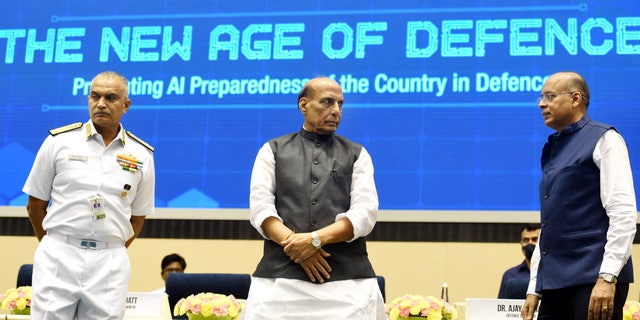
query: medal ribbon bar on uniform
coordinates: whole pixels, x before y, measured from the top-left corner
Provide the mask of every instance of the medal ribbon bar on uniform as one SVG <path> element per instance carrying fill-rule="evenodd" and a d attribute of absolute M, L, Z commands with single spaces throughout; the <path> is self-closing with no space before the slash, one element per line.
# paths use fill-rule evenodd
<path fill-rule="evenodd" d="M 122 169 L 127 171 L 136 172 L 143 167 L 143 162 L 130 155 L 126 155 L 118 154 L 117 156 L 117 160 Z"/>

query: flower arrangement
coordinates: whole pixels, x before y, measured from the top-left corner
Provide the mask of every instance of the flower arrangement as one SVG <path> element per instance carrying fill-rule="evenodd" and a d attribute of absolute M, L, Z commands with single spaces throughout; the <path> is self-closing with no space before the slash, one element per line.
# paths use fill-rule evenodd
<path fill-rule="evenodd" d="M 26 315 L 30 314 L 30 310 L 32 293 L 32 288 L 29 286 L 21 286 L 21 287 L 9 289 L 4 294 L 0 296 L 0 304 L 2 309 L 9 310 L 10 313 L 15 314 L 22 314 Z"/>
<path fill-rule="evenodd" d="M 174 308 L 174 316 L 185 315 L 194 320 L 199 319 L 209 319 L 232 320 L 236 319 L 240 313 L 241 307 L 240 303 L 235 298 L 233 295 L 226 296 L 222 294 L 217 294 L 208 292 L 206 293 L 203 292 L 180 299 L 176 304 Z"/>
<path fill-rule="evenodd" d="M 453 320 L 457 319 L 457 310 L 449 304 L 432 296 L 408 295 L 408 294 L 395 299 L 385 307 L 390 320 L 414 318 L 425 318 L 425 320 Z"/>
<path fill-rule="evenodd" d="M 636 301 L 627 301 L 624 306 L 623 309 L 623 320 L 640 320 L 640 302 Z"/>

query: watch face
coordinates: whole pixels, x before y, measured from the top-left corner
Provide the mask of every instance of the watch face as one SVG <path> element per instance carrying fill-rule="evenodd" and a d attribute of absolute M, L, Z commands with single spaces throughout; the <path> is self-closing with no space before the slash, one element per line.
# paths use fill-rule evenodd
<path fill-rule="evenodd" d="M 615 276 L 611 274 L 604 274 L 600 277 L 602 277 L 604 281 L 611 283 L 615 283 L 616 281 Z"/>
<path fill-rule="evenodd" d="M 321 243 L 320 239 L 318 238 L 313 238 L 312 241 L 312 245 L 317 248 L 320 247 Z"/>

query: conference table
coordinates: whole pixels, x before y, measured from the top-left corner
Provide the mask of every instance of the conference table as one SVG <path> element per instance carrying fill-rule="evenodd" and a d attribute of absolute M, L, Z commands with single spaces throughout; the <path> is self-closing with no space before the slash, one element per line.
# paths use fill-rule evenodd
<path fill-rule="evenodd" d="M 458 312 L 458 320 L 511 320 L 520 318 L 520 310 L 525 300 L 509 299 L 495 299 L 469 298 L 462 302 L 455 302 L 453 304 Z M 130 292 L 128 296 L 137 297 L 137 304 L 135 307 L 129 303 L 128 308 L 125 314 L 124 320 L 171 320 L 172 318 L 168 305 L 168 301 L 166 297 L 163 293 L 150 293 Z M 31 320 L 30 315 L 20 315 L 6 314 L 7 310 L 0 310 L 0 320 Z M 534 319 L 538 318 L 536 313 Z"/>

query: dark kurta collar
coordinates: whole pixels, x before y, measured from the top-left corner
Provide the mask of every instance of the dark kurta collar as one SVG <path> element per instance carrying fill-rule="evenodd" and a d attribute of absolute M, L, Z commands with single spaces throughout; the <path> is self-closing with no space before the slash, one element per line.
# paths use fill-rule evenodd
<path fill-rule="evenodd" d="M 317 133 L 308 131 L 303 128 L 300 131 L 300 135 L 305 138 L 312 141 L 327 141 L 333 138 L 333 134 L 322 135 Z"/>
<path fill-rule="evenodd" d="M 580 120 L 574 123 L 567 126 L 561 130 L 561 132 L 555 134 L 555 135 L 560 136 L 573 134 L 583 128 L 587 123 L 591 121 L 591 119 L 586 113 Z"/>

